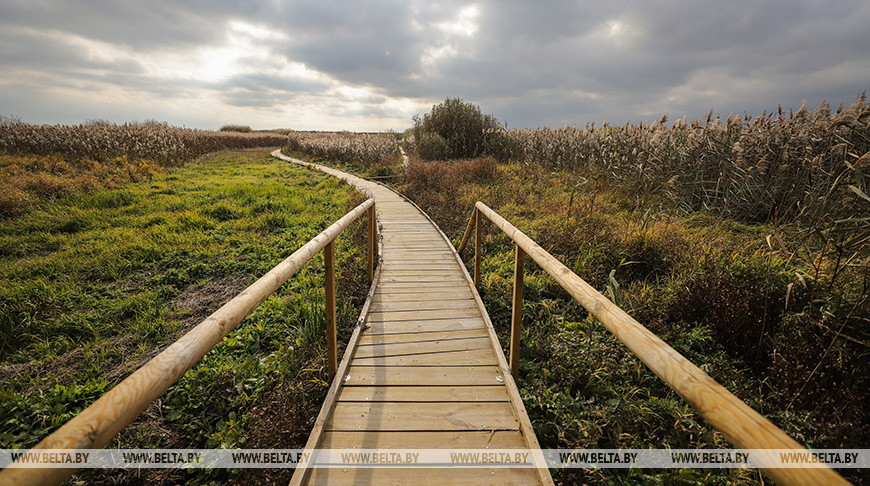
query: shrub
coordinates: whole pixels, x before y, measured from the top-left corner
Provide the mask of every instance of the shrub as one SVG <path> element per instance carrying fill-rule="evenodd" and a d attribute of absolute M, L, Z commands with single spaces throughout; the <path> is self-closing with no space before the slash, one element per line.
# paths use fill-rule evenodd
<path fill-rule="evenodd" d="M 433 106 L 431 113 L 414 117 L 413 135 L 417 143 L 417 152 L 420 157 L 427 160 L 443 157 L 430 157 L 430 155 L 440 155 L 442 145 L 439 138 L 446 142 L 446 158 L 453 159 L 478 157 L 482 155 L 490 155 L 499 156 L 503 155 L 499 141 L 503 139 L 503 126 L 493 115 L 482 114 L 480 108 L 472 104 L 463 102 L 460 98 L 447 98 L 443 103 Z"/>
<path fill-rule="evenodd" d="M 450 153 L 450 148 L 447 142 L 442 136 L 437 133 L 423 133 L 417 143 L 417 150 L 420 157 L 426 160 L 443 160 L 448 158 Z"/>
<path fill-rule="evenodd" d="M 231 132 L 250 133 L 253 131 L 251 127 L 246 125 L 237 125 L 229 124 L 221 127 L 220 130 L 222 132 Z"/>

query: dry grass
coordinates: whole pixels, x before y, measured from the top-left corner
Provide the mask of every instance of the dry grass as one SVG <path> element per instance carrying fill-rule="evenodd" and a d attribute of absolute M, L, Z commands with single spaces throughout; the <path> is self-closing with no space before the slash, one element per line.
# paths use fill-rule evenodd
<path fill-rule="evenodd" d="M 292 132 L 289 136 L 290 140 L 288 149 L 292 152 L 302 152 L 312 156 L 343 163 L 356 164 L 366 169 L 385 160 L 400 157 L 399 145 L 394 135 L 390 134 L 360 134 L 348 132 L 333 133 L 319 132 Z"/>
<path fill-rule="evenodd" d="M 853 105 L 833 111 L 826 103 L 811 112 L 804 104 L 797 112 L 766 114 L 756 117 L 731 115 L 725 120 L 709 115 L 703 120 L 677 120 L 672 126 L 667 126 L 667 115 L 653 124 L 595 127 L 594 123 L 583 128 L 512 130 L 508 132 L 515 160 L 528 164 L 541 164 L 550 168 L 577 170 L 615 182 L 629 193 L 644 196 L 662 193 L 689 210 L 713 209 L 741 221 L 791 221 L 812 215 L 819 202 L 834 191 L 831 207 L 838 207 L 836 216 L 854 212 L 862 203 L 846 186 L 860 176 L 856 160 L 870 149 L 870 108 L 862 95 Z"/>
<path fill-rule="evenodd" d="M 176 128 L 160 124 L 93 124 L 72 126 L 56 125 L 34 125 L 5 119 L 0 122 L 0 153 L 44 155 L 60 155 L 67 159 L 89 159 L 100 162 L 124 156 L 130 160 L 150 160 L 160 165 L 178 165 L 201 155 L 222 150 L 277 146 L 285 144 L 287 137 L 273 133 L 258 133 L 218 132 Z"/>
<path fill-rule="evenodd" d="M 273 133 L 259 133 L 217 132 L 181 129 L 157 123 L 114 125 L 104 123 L 73 126 L 51 125 L 33 125 L 3 118 L 0 122 L 0 218 L 19 215 L 28 204 L 41 199 L 48 199 L 86 192 L 100 188 L 113 188 L 145 178 L 149 179 L 163 167 L 180 165 L 205 154 L 227 149 L 237 149 L 283 145 L 288 140 L 286 136 Z"/>

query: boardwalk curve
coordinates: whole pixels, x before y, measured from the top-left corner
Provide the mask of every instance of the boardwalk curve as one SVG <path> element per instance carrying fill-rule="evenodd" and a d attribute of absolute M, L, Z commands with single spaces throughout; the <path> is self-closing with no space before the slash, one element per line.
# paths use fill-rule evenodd
<path fill-rule="evenodd" d="M 313 167 L 342 179 L 374 199 L 381 236 L 381 264 L 376 282 L 363 311 L 366 320 L 354 332 L 306 448 L 311 449 L 540 449 L 488 315 L 468 273 L 448 239 L 420 209 L 389 188 L 338 170 L 297 160 L 276 151 L 271 155 L 284 160 Z M 547 468 L 521 468 L 357 469 L 323 468 L 297 471 L 291 484 L 394 484 L 408 481 L 419 484 L 553 484 Z M 540 454 L 535 463 L 543 464 Z"/>

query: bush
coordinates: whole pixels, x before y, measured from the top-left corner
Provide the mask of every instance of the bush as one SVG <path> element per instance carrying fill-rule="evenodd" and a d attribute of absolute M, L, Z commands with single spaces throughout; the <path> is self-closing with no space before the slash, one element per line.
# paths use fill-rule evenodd
<path fill-rule="evenodd" d="M 456 98 L 447 98 L 444 102 L 433 107 L 430 113 L 414 117 L 413 135 L 417 143 L 417 151 L 419 156 L 424 159 L 444 158 L 453 159 L 478 157 L 484 155 L 500 156 L 503 152 L 500 148 L 500 140 L 504 139 L 502 124 L 493 116 L 482 114 L 479 107 Z M 446 145 L 446 157 L 434 157 L 440 155 L 442 144 L 439 139 L 443 140 Z"/>
<path fill-rule="evenodd" d="M 251 127 L 246 125 L 236 125 L 228 124 L 230 125 L 225 125 L 220 128 L 220 131 L 225 132 L 231 132 L 250 133 L 253 131 Z"/>
<path fill-rule="evenodd" d="M 443 160 L 449 158 L 450 148 L 446 140 L 440 135 L 436 133 L 423 133 L 420 138 L 417 145 L 417 150 L 420 157 L 426 160 Z"/>

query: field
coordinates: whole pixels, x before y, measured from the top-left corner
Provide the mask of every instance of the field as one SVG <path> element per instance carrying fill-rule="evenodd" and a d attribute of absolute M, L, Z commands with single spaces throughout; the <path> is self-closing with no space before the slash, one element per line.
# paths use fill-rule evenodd
<path fill-rule="evenodd" d="M 4 219 L 0 225 L 0 392 L 0 448 L 28 447 L 35 444 L 291 253 L 362 200 L 346 185 L 323 174 L 278 162 L 260 148 L 214 155 L 179 167 L 157 169 L 150 177 L 117 184 L 116 189 L 96 189 L 34 200 L 21 215 Z M 326 390 L 322 257 L 316 257 L 107 447 L 302 447 Z M 364 264 L 365 223 L 356 223 L 337 240 L 339 307 L 339 325 L 344 332 L 357 317 L 366 286 Z M 229 480 L 235 477 L 230 471 L 188 474 L 149 470 L 143 473 L 89 470 L 76 474 L 81 481 L 162 482 Z M 260 472 L 260 481 L 282 472 Z"/>
<path fill-rule="evenodd" d="M 323 174 L 274 161 L 258 146 L 282 145 L 288 153 L 379 179 L 416 201 L 457 244 L 476 200 L 485 202 L 710 375 L 805 446 L 819 448 L 865 448 L 870 435 L 868 363 L 870 331 L 870 109 L 862 98 L 852 106 L 750 116 L 620 126 L 505 131 L 497 154 L 470 159 L 424 161 L 414 156 L 405 170 L 395 135 L 175 131 L 164 126 L 35 127 L 6 122 L 0 141 L 0 263 L 0 448 L 30 447 L 361 200 L 349 187 Z M 300 447 L 304 442 L 325 393 L 322 263 L 317 257 L 111 443 L 109 447 Z M 729 444 L 534 264 L 527 263 L 519 389 L 543 448 L 729 448 Z M 770 481 L 757 471 L 679 470 L 573 470 L 552 472 L 559 484 L 763 484 Z M 488 223 L 484 232 L 482 297 L 505 347 L 509 336 L 513 249 L 508 239 Z M 356 223 L 338 242 L 339 330 L 355 320 L 365 291 L 363 223 Z M 80 472 L 79 481 L 170 482 L 283 482 L 287 471 L 171 473 L 152 470 L 139 476 L 117 471 Z M 98 134 L 102 149 L 93 151 L 83 140 Z M 137 136 L 159 134 L 136 150 Z M 415 141 L 407 136 L 401 143 L 413 154 Z M 160 151 L 177 139 L 183 149 Z M 846 470 L 846 478 L 859 483 L 864 478 Z M 206 152 L 228 148 L 236 150 L 203 157 Z M 29 132 L 43 135 L 27 146 Z"/>

